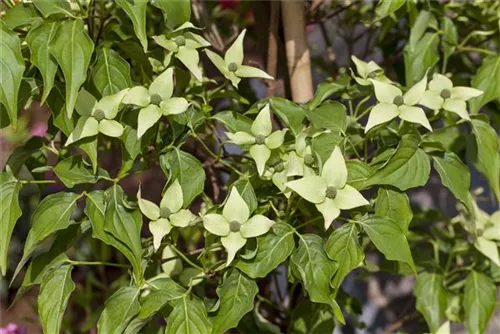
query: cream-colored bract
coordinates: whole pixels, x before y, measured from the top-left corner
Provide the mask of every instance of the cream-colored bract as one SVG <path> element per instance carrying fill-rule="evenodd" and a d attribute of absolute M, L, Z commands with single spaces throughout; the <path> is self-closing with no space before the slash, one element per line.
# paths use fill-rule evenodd
<path fill-rule="evenodd" d="M 315 204 L 317 209 L 321 212 L 324 218 L 324 223 L 325 229 L 328 229 L 332 223 L 340 214 L 340 210 L 346 210 L 370 204 L 354 187 L 347 184 L 347 169 L 343 155 L 339 147 L 337 145 L 330 156 L 326 161 L 322 168 L 321 175 L 307 176 L 297 180 L 287 182 L 285 185 L 294 191 L 306 200 Z"/>
<path fill-rule="evenodd" d="M 268 232 L 275 222 L 262 215 L 255 215 L 250 218 L 250 212 L 248 206 L 235 187 L 233 187 L 223 209 L 222 215 L 220 214 L 210 213 L 202 216 L 203 222 L 205 229 L 211 233 L 221 237 L 221 241 L 228 254 L 227 267 L 233 261 L 237 253 L 246 243 L 247 239 L 259 236 Z"/>

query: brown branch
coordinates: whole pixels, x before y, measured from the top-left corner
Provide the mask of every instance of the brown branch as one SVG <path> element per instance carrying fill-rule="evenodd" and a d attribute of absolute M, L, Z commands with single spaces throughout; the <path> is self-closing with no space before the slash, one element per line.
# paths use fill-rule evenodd
<path fill-rule="evenodd" d="M 397 321 L 388 326 L 383 333 L 384 334 L 390 334 L 394 332 L 398 329 L 403 326 L 405 322 L 412 320 L 419 317 L 420 313 L 416 311 L 413 312 L 408 314 L 404 316 Z"/>
<path fill-rule="evenodd" d="M 280 12 L 280 1 L 271 1 L 271 7 L 270 22 L 268 44 L 267 67 L 267 73 L 276 80 L 268 80 L 267 96 L 275 96 L 276 90 L 276 84 L 278 56 L 278 35 Z"/>

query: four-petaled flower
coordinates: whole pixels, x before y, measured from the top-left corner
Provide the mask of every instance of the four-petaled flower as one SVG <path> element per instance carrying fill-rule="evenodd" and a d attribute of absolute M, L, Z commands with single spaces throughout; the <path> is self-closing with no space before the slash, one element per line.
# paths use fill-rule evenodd
<path fill-rule="evenodd" d="M 259 175 L 263 175 L 266 163 L 271 155 L 271 150 L 278 148 L 282 145 L 287 129 L 272 132 L 272 126 L 271 117 L 269 104 L 267 104 L 259 113 L 252 124 L 251 129 L 251 133 L 244 132 L 242 131 L 234 133 L 226 133 L 228 137 L 233 143 L 241 146 L 248 145 L 252 145 L 250 148 L 250 154 L 255 161 Z"/>
<path fill-rule="evenodd" d="M 402 91 L 397 87 L 393 85 L 370 79 L 374 87 L 376 99 L 380 102 L 371 110 L 367 124 L 365 128 L 365 133 L 377 125 L 387 122 L 399 116 L 402 120 L 413 123 L 418 123 L 432 131 L 432 128 L 422 108 L 415 106 L 421 99 L 426 89 L 427 83 L 427 73 L 422 80 L 417 83 L 412 87 L 403 95 Z"/>
<path fill-rule="evenodd" d="M 141 197 L 141 189 L 139 188 L 137 195 L 139 207 L 142 213 L 149 219 L 150 219 L 149 228 L 153 236 L 153 243 L 155 251 L 159 249 L 163 237 L 169 234 L 173 226 L 180 227 L 186 227 L 197 218 L 188 210 L 182 209 L 183 205 L 183 192 L 177 178 L 170 187 L 165 192 L 160 203 L 159 207 L 153 202 L 146 200 Z"/>
<path fill-rule="evenodd" d="M 205 51 L 207 55 L 212 62 L 227 79 L 231 81 L 234 86 L 237 87 L 242 78 L 255 77 L 267 79 L 274 79 L 263 71 L 257 68 L 245 65 L 243 65 L 244 54 L 243 47 L 243 40 L 246 32 L 246 28 L 240 34 L 235 41 L 227 51 L 225 55 L 224 59 L 215 53 L 207 49 Z"/>
<path fill-rule="evenodd" d="M 256 215 L 250 218 L 250 214 L 249 207 L 240 195 L 237 189 L 234 186 L 223 208 L 222 215 L 212 213 L 202 216 L 204 226 L 206 230 L 213 234 L 221 237 L 221 241 L 228 254 L 227 263 L 227 267 L 232 262 L 236 254 L 246 243 L 247 239 L 259 236 L 268 232 L 275 222 L 262 215 Z"/>
<path fill-rule="evenodd" d="M 367 63 L 359 59 L 354 55 L 350 57 L 354 63 L 356 67 L 357 72 L 359 76 L 356 76 L 352 70 L 350 69 L 353 77 L 357 83 L 363 86 L 367 86 L 371 85 L 370 79 L 372 79 L 383 82 L 387 83 L 391 83 L 391 80 L 386 77 L 382 68 L 372 60 Z"/>
<path fill-rule="evenodd" d="M 200 48 L 210 46 L 210 43 L 201 36 L 186 29 L 198 29 L 191 22 L 186 22 L 171 32 L 166 35 L 154 36 L 153 38 L 156 42 L 158 44 L 169 51 L 166 55 L 164 63 L 167 67 L 170 62 L 173 55 L 184 64 L 195 77 L 198 81 L 202 81 L 202 73 L 198 65 L 199 63 L 199 55 L 197 49 Z"/>
<path fill-rule="evenodd" d="M 142 86 L 137 86 L 130 89 L 123 99 L 123 104 L 131 104 L 140 107 L 138 118 L 138 125 L 137 136 L 139 138 L 161 118 L 161 116 L 173 115 L 182 113 L 187 110 L 189 104 L 186 99 L 179 97 L 173 97 L 174 82 L 173 78 L 174 72 L 174 68 L 172 67 L 167 69 L 152 82 L 148 89 Z"/>
<path fill-rule="evenodd" d="M 479 96 L 484 93 L 482 91 L 474 88 L 458 86 L 454 88 L 451 80 L 442 74 L 434 74 L 433 78 L 429 83 L 429 90 L 425 91 L 419 104 L 439 112 L 440 108 L 454 113 L 463 119 L 471 121 L 467 109 L 466 101 L 472 98 Z"/>
<path fill-rule="evenodd" d="M 347 170 L 344 158 L 339 147 L 336 146 L 331 155 L 326 161 L 322 168 L 321 176 L 307 176 L 303 178 L 286 183 L 286 186 L 290 188 L 306 200 L 315 204 L 317 209 L 321 212 L 324 218 L 324 224 L 326 230 L 331 224 L 340 214 L 340 210 L 347 210 L 362 206 L 369 205 L 369 202 L 353 187 L 347 184 Z"/>
<path fill-rule="evenodd" d="M 114 120 L 120 110 L 120 106 L 125 95 L 129 89 L 125 89 L 113 95 L 104 96 L 101 100 L 97 101 L 90 93 L 83 89 L 78 94 L 75 108 L 77 113 L 81 115 L 73 131 L 69 136 L 65 144 L 66 146 L 83 138 L 94 136 L 98 134 L 99 132 L 111 137 L 119 137 L 123 134 L 124 128 L 120 123 Z"/>

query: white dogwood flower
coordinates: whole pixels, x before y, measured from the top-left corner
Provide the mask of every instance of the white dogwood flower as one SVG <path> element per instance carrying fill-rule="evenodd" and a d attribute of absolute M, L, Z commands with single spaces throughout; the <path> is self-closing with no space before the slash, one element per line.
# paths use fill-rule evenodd
<path fill-rule="evenodd" d="M 317 209 L 321 212 L 324 218 L 324 223 L 325 229 L 328 229 L 332 223 L 340 214 L 340 210 L 346 210 L 370 204 L 355 188 L 347 184 L 347 169 L 343 155 L 339 147 L 337 145 L 323 166 L 320 176 L 307 176 L 300 179 L 288 182 L 286 186 L 290 188 L 306 200 L 315 204 Z"/>
<path fill-rule="evenodd" d="M 370 79 L 374 87 L 376 99 L 380 102 L 371 110 L 367 124 L 365 128 L 365 133 L 374 127 L 398 117 L 405 121 L 420 124 L 432 132 L 432 128 L 422 108 L 416 106 L 422 98 L 427 86 L 427 78 L 425 74 L 423 79 L 413 86 L 403 95 L 402 91 L 397 87 L 393 85 Z"/>
<path fill-rule="evenodd" d="M 473 88 L 460 86 L 454 87 L 452 81 L 442 74 L 434 74 L 433 78 L 429 83 L 429 90 L 425 91 L 419 103 L 420 104 L 436 111 L 443 109 L 454 113 L 463 119 L 470 121 L 469 115 L 467 111 L 467 106 L 466 101 L 472 98 L 482 95 L 483 91 Z"/>
<path fill-rule="evenodd" d="M 227 263 L 227 267 L 232 262 L 236 254 L 246 243 L 248 238 L 256 237 L 264 234 L 268 232 L 275 222 L 262 215 L 255 215 L 250 218 L 250 211 L 248 206 L 234 186 L 227 201 L 224 206 L 222 215 L 213 213 L 202 216 L 204 226 L 206 230 L 213 234 L 221 237 L 221 242 L 228 254 Z"/>

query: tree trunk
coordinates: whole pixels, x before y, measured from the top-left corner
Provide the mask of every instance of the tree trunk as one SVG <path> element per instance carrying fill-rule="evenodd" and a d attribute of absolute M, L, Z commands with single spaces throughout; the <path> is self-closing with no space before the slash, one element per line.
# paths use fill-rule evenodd
<path fill-rule="evenodd" d="M 290 84 L 293 102 L 304 103 L 309 101 L 313 96 L 313 89 L 310 58 L 310 54 L 307 41 L 304 10 L 304 2 L 296 0 L 282 0 L 281 5 L 282 11 L 284 32 L 286 51 L 287 63 L 290 80 Z"/>

